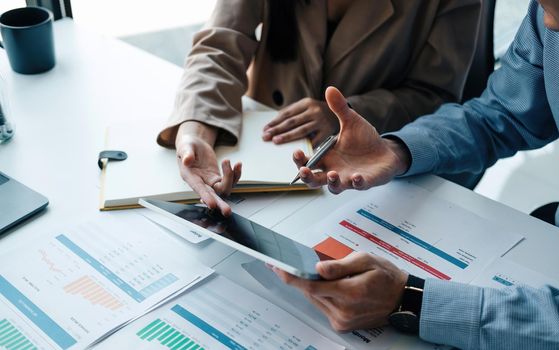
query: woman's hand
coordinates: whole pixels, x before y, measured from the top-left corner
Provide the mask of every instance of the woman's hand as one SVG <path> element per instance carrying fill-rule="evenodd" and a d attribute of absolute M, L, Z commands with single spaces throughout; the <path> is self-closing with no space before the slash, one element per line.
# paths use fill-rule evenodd
<path fill-rule="evenodd" d="M 215 152 L 213 148 L 216 136 L 216 131 L 212 127 L 196 122 L 184 122 L 179 129 L 176 140 L 176 148 L 180 174 L 183 179 L 200 197 L 202 202 L 204 203 L 211 209 L 219 208 L 223 215 L 231 215 L 231 208 L 221 197 L 225 197 L 229 195 L 233 187 L 240 180 L 242 167 L 241 163 L 237 163 L 232 167 L 229 160 L 224 160 L 221 165 L 222 177 L 219 170 Z"/>
<path fill-rule="evenodd" d="M 392 178 L 403 173 L 409 168 L 410 160 L 409 152 L 405 146 L 393 140 L 381 138 L 375 128 L 361 116 L 349 107 L 343 95 L 336 88 L 330 87 L 326 90 L 326 99 L 330 108 L 340 121 L 341 128 L 336 145 L 321 159 L 316 168 L 323 171 L 314 172 L 304 165 L 309 160 L 300 149 L 293 154 L 293 159 L 299 169 L 301 180 L 311 187 L 319 187 L 327 184 L 330 191 L 336 194 L 348 189 L 363 190 L 389 182 Z"/>
<path fill-rule="evenodd" d="M 262 137 L 264 141 L 271 141 L 277 144 L 280 144 L 308 137 L 312 140 L 313 146 L 317 146 L 323 140 L 330 135 L 334 134 L 340 128 L 336 117 L 330 110 L 326 102 L 315 100 L 311 98 L 304 98 L 290 105 L 279 111 L 278 115 L 264 127 Z"/>

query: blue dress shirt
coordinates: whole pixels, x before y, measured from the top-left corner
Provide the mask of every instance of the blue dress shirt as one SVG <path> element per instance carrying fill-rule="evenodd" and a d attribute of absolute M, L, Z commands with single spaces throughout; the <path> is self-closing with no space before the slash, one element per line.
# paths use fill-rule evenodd
<path fill-rule="evenodd" d="M 536 1 L 532 1 L 527 14 L 511 46 L 502 61 L 502 67 L 493 73 L 482 96 L 463 104 L 446 104 L 432 115 L 422 117 L 392 135 L 402 140 L 408 147 L 412 156 L 412 164 L 406 175 L 424 173 L 453 174 L 467 171 L 479 172 L 495 163 L 498 159 L 514 155 L 517 151 L 539 148 L 559 138 L 559 34 L 543 27 L 543 11 Z M 515 287 L 502 290 L 496 290 L 436 280 L 428 280 L 425 285 L 420 328 L 420 337 L 428 341 L 468 349 L 559 349 L 559 291 L 551 287 L 536 289 L 525 287 Z"/>

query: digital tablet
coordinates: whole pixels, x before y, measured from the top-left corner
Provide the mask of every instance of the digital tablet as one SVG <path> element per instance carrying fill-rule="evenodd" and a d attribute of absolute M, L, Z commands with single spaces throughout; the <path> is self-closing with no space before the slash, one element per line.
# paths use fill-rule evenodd
<path fill-rule="evenodd" d="M 318 253 L 314 250 L 235 213 L 228 217 L 224 217 L 217 211 L 212 211 L 201 205 L 186 205 L 150 199 L 140 199 L 139 204 L 164 216 L 183 224 L 233 248 L 299 277 L 307 279 L 321 279 L 315 268 L 317 262 L 321 260 Z"/>

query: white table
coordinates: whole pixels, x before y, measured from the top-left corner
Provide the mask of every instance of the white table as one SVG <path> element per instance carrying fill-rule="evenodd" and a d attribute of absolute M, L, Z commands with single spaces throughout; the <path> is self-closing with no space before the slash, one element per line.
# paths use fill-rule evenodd
<path fill-rule="evenodd" d="M 176 89 L 182 69 L 116 40 L 101 37 L 82 30 L 69 19 L 55 23 L 57 65 L 53 70 L 44 74 L 28 76 L 16 74 L 10 70 L 4 53 L 0 51 L 0 72 L 8 80 L 11 97 L 11 121 L 16 124 L 16 135 L 10 143 L 0 146 L 0 170 L 44 194 L 51 200 L 47 211 L 0 239 L 0 253 L 21 247 L 53 228 L 100 215 L 130 215 L 129 211 L 105 213 L 98 212 L 100 171 L 97 167 L 96 158 L 103 145 L 105 127 L 113 122 L 156 118 L 165 119 L 171 110 Z M 559 256 L 556 251 L 559 246 L 559 229 L 549 225 L 434 176 L 414 178 L 414 183 L 427 189 L 440 197 L 464 207 L 487 219 L 497 221 L 514 232 L 521 232 L 527 239 L 507 254 L 508 258 L 553 278 L 559 280 Z M 252 260 L 238 252 L 232 255 L 230 250 L 214 242 L 197 247 L 185 242 L 185 252 L 197 255 L 201 261 L 260 295 L 270 298 L 270 293 L 244 271 L 238 263 Z M 331 211 L 351 198 L 351 191 L 338 196 L 323 193 L 314 203 L 276 226 L 276 230 L 287 235 L 293 235 L 319 220 L 323 213 Z M 323 319 L 292 307 L 289 301 L 274 300 L 278 304 L 326 334 L 333 334 Z M 258 221 L 271 227 L 281 215 L 275 207 L 263 210 L 254 217 Z M 282 207 L 287 210 L 298 202 L 316 194 L 310 193 L 292 193 L 281 198 Z"/>
<path fill-rule="evenodd" d="M 20 247 L 52 229 L 105 214 L 98 212 L 100 173 L 97 163 L 98 153 L 103 149 L 106 126 L 115 122 L 159 118 L 164 123 L 172 108 L 176 89 L 181 73 L 181 69 L 156 57 L 116 40 L 99 36 L 77 28 L 69 18 L 55 22 L 56 65 L 51 71 L 37 75 L 23 75 L 15 73 L 10 69 L 5 52 L 0 51 L 0 73 L 7 81 L 11 112 L 10 121 L 16 124 L 16 136 L 8 143 L 0 146 L 0 170 L 48 197 L 50 203 L 45 212 L 0 239 L 0 252 Z M 209 244 L 198 250 L 193 248 L 193 254 L 197 254 L 204 263 L 211 266 L 230 254 L 230 250 L 218 244 Z M 114 212 L 107 215 L 130 215 L 125 212 Z"/>

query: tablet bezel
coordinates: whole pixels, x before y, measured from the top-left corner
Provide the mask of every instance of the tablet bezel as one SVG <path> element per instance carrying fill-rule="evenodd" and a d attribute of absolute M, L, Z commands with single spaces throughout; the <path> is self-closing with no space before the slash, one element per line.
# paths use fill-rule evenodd
<path fill-rule="evenodd" d="M 184 225 L 191 229 L 200 230 L 206 235 L 211 238 L 246 254 L 266 263 L 281 269 L 291 274 L 304 279 L 315 280 L 321 279 L 320 275 L 316 271 L 313 273 L 307 271 L 303 271 L 290 265 L 257 251 L 236 242 L 193 223 L 161 208 L 154 204 L 150 203 L 150 201 L 154 201 L 165 202 L 157 200 L 141 198 L 139 199 L 138 204 L 148 209 L 158 213 L 176 222 Z M 255 222 L 245 217 L 242 217 L 253 223 Z M 275 233 L 272 229 L 266 228 L 267 229 Z M 291 238 L 283 236 L 287 239 L 292 240 Z M 298 244 L 302 244 L 301 243 L 294 241 Z"/>

